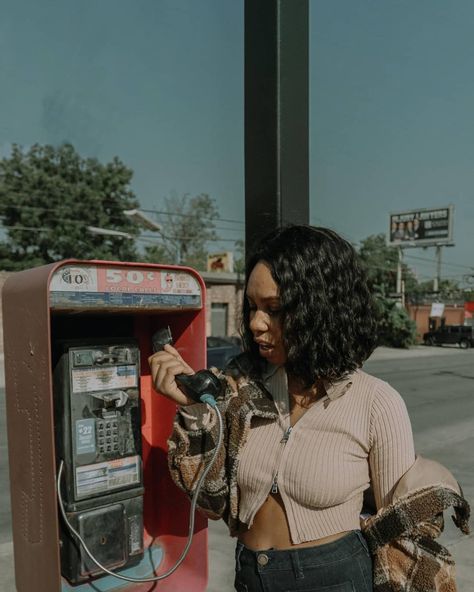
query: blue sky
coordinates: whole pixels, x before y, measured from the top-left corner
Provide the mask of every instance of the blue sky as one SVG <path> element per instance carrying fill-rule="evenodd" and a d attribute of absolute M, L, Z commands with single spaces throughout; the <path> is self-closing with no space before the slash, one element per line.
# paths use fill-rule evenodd
<path fill-rule="evenodd" d="M 219 223 L 222 237 L 243 238 L 244 189 L 243 142 L 243 1 L 231 0 L 0 0 L 2 18 L 0 24 L 0 152 L 7 155 L 12 141 L 20 144 L 72 142 L 81 154 L 107 160 L 116 154 L 135 171 L 133 187 L 143 208 L 162 208 L 165 196 L 205 193 L 216 199 L 222 218 L 236 221 Z M 355 242 L 373 233 L 386 232 L 389 211 L 455 204 L 454 234 L 456 247 L 443 250 L 443 275 L 461 279 L 473 262 L 474 182 L 473 53 L 474 3 L 470 0 L 310 0 L 310 163 L 311 223 L 331 226 Z M 406 260 L 424 279 L 434 273 L 434 263 L 412 257 L 434 260 L 434 249 L 408 251 Z"/>

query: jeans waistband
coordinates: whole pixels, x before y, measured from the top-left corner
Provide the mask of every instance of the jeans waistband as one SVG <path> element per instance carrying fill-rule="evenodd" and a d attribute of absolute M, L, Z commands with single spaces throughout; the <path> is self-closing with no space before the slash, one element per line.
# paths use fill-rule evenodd
<path fill-rule="evenodd" d="M 297 575 L 303 568 L 320 566 L 341 561 L 360 551 L 362 544 L 367 548 L 360 531 L 352 531 L 334 542 L 308 547 L 301 547 L 293 549 L 277 550 L 272 548 L 255 551 L 250 549 L 238 541 L 236 549 L 236 564 L 238 571 L 243 563 L 251 564 L 266 571 L 286 569 L 293 569 Z"/>

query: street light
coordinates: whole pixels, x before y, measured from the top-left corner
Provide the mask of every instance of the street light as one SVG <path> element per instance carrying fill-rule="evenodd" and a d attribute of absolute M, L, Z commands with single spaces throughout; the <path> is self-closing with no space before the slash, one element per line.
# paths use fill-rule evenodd
<path fill-rule="evenodd" d="M 162 229 L 161 225 L 160 225 L 140 210 L 136 209 L 130 210 L 124 210 L 121 212 L 146 229 L 154 232 L 158 232 L 163 239 Z M 157 244 L 153 239 L 144 237 L 138 240 L 143 240 L 151 242 Z M 181 260 L 180 250 L 178 245 L 177 259 L 179 264 Z"/>
<path fill-rule="evenodd" d="M 123 213 L 128 216 L 133 220 L 145 228 L 149 230 L 156 231 L 161 231 L 161 226 L 158 224 L 151 218 L 141 211 L 137 209 L 130 210 L 123 210 Z"/>
<path fill-rule="evenodd" d="M 100 235 L 104 235 L 117 236 L 133 240 L 135 237 L 128 233 L 121 231 L 91 226 L 87 226 L 87 230 L 93 234 Z"/>

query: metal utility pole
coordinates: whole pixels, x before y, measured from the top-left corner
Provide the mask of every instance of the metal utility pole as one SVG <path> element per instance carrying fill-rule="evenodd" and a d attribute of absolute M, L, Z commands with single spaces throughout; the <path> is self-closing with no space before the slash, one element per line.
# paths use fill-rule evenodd
<path fill-rule="evenodd" d="M 398 250 L 397 274 L 396 283 L 397 305 L 404 308 L 404 283 L 402 275 L 403 254 L 403 250 L 399 245 Z"/>
<path fill-rule="evenodd" d="M 436 275 L 433 281 L 433 292 L 439 292 L 440 283 L 441 279 L 441 255 L 442 251 L 441 250 L 442 246 L 438 245 L 436 247 Z"/>
<path fill-rule="evenodd" d="M 309 213 L 308 83 L 309 13 L 308 0 L 245 0 L 245 186 L 246 204 L 245 213 L 247 250 L 267 232 L 286 223 L 309 223 Z"/>

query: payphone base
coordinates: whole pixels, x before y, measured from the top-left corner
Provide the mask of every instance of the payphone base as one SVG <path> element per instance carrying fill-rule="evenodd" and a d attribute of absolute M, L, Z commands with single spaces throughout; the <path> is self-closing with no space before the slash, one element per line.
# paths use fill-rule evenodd
<path fill-rule="evenodd" d="M 145 555 L 137 565 L 130 567 L 115 570 L 120 575 L 132 578 L 144 578 L 153 577 L 161 564 L 164 555 L 162 547 L 154 546 L 145 550 Z M 112 576 L 105 576 L 101 578 L 93 580 L 93 588 L 89 582 L 73 586 L 63 579 L 61 586 L 61 592 L 113 592 L 121 590 L 130 586 L 129 582 L 122 581 Z"/>
<path fill-rule="evenodd" d="M 129 566 L 137 566 L 143 557 L 143 496 L 140 488 L 132 498 L 111 501 L 110 497 L 115 498 L 117 494 L 109 496 L 109 503 L 92 509 L 68 513 L 68 520 L 73 527 L 80 535 L 94 557 L 108 569 L 115 570 Z M 100 576 L 102 572 L 87 555 L 82 545 L 80 545 L 63 531 L 61 557 L 62 574 L 72 585 L 90 581 L 90 576 Z"/>

